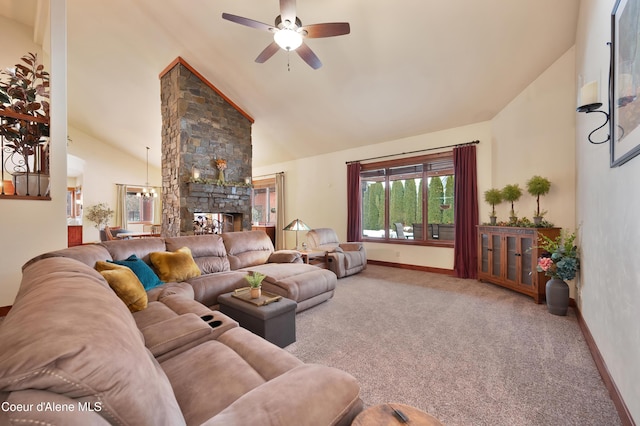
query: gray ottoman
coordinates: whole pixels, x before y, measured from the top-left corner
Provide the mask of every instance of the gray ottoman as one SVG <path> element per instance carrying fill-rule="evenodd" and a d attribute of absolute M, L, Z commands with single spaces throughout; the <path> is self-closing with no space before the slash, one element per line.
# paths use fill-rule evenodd
<path fill-rule="evenodd" d="M 230 293 L 218 296 L 219 309 L 221 312 L 237 321 L 241 326 L 275 344 L 282 348 L 296 341 L 295 318 L 297 303 L 294 301 L 283 297 L 279 300 L 263 306 L 258 306 L 235 297 Z"/>

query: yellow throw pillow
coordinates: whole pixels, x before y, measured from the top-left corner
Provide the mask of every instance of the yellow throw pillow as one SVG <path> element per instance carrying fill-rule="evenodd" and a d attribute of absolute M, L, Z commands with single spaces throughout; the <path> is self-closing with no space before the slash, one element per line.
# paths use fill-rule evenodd
<path fill-rule="evenodd" d="M 127 306 L 131 312 L 135 312 L 147 308 L 148 299 L 147 294 L 141 282 L 132 270 L 128 267 L 106 262 L 96 262 L 96 268 L 106 280 L 116 294 Z"/>
<path fill-rule="evenodd" d="M 173 252 L 154 252 L 150 253 L 150 260 L 155 269 L 160 279 L 165 282 L 181 282 L 201 275 L 201 271 L 195 262 L 192 256 L 191 251 L 188 247 L 183 247 Z"/>

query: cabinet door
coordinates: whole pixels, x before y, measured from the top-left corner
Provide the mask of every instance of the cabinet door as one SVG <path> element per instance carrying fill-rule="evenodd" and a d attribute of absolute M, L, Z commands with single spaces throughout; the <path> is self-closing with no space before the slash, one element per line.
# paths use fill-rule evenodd
<path fill-rule="evenodd" d="M 533 260 L 535 258 L 534 237 L 522 236 L 519 240 L 519 251 L 521 255 L 520 258 L 521 265 L 520 266 L 520 275 L 519 284 L 531 289 L 534 287 L 534 272 L 535 264 Z"/>
<path fill-rule="evenodd" d="M 505 279 L 511 283 L 515 285 L 518 280 L 518 268 L 519 264 L 518 253 L 518 237 L 506 235 L 505 240 L 506 251 L 505 270 Z"/>
<path fill-rule="evenodd" d="M 534 280 L 531 274 L 532 268 L 532 256 L 531 252 L 533 245 L 533 237 L 528 235 L 510 235 L 505 237 L 506 253 L 506 267 L 505 269 L 506 279 L 510 285 L 532 291 Z"/>
<path fill-rule="evenodd" d="M 497 234 L 491 234 L 491 253 L 490 257 L 491 265 L 491 276 L 497 278 L 501 278 L 502 275 L 501 270 L 502 245 L 501 236 Z"/>
<path fill-rule="evenodd" d="M 490 261 L 489 257 L 491 249 L 490 246 L 490 236 L 486 233 L 480 232 L 480 272 L 485 274 L 489 274 Z"/>

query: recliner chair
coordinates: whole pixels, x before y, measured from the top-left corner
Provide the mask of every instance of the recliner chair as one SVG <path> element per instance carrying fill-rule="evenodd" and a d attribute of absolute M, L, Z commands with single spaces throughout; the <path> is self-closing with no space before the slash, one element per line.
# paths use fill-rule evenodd
<path fill-rule="evenodd" d="M 340 278 L 358 273 L 366 268 L 367 264 L 366 252 L 361 242 L 352 242 L 340 243 L 336 233 L 332 228 L 319 228 L 310 230 L 307 234 L 307 241 L 311 250 L 323 251 L 327 251 L 327 260 L 329 269 L 333 272 Z"/>

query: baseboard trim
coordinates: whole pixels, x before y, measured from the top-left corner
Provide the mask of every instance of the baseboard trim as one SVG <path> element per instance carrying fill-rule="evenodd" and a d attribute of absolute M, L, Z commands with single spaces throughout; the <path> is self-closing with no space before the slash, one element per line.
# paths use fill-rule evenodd
<path fill-rule="evenodd" d="M 610 374 L 605 362 L 589 329 L 577 306 L 575 310 L 579 325 L 597 368 L 613 402 L 619 415 L 622 425 L 627 426 L 635 426 L 635 423 L 613 379 Z"/>
<path fill-rule="evenodd" d="M 12 307 L 11 304 L 10 306 L 6 306 L 0 307 L 0 317 L 2 317 L 6 316 Z"/>
<path fill-rule="evenodd" d="M 415 270 L 419 271 L 436 273 L 451 276 L 455 276 L 455 271 L 447 269 L 416 265 L 404 264 L 391 262 L 372 260 L 367 260 L 367 264 L 391 267 L 403 269 Z"/>

